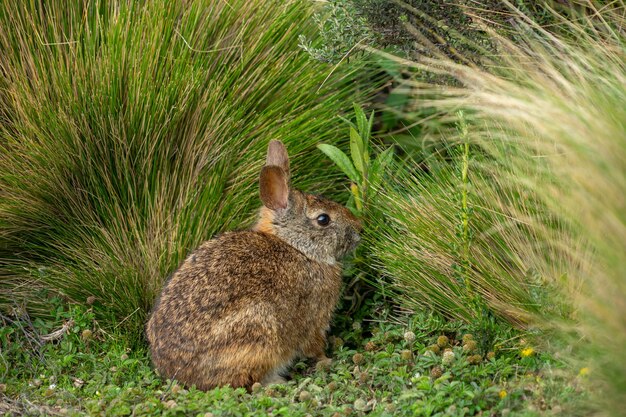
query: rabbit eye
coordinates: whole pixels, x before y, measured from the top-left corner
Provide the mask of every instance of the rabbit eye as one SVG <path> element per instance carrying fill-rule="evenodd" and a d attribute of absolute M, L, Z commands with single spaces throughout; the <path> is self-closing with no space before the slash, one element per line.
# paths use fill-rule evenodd
<path fill-rule="evenodd" d="M 318 225 L 323 226 L 327 226 L 330 222 L 330 216 L 324 213 L 322 214 L 320 214 L 316 219 Z"/>

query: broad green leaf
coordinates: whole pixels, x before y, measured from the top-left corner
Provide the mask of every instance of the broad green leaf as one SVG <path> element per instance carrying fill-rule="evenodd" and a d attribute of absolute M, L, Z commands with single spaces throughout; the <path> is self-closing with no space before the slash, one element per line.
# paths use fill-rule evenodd
<path fill-rule="evenodd" d="M 358 104 L 354 103 L 354 109 L 356 117 L 356 123 L 359 133 L 361 133 L 365 132 L 367 125 L 368 121 L 366 116 L 364 112 Z"/>
<path fill-rule="evenodd" d="M 348 177 L 352 182 L 360 183 L 360 177 L 356 170 L 355 170 L 354 166 L 346 154 L 335 146 L 326 144 L 319 144 L 318 149 L 328 156 Z"/>
<path fill-rule="evenodd" d="M 356 208 L 360 213 L 363 209 L 363 205 L 361 193 L 358 185 L 352 182 L 351 187 L 351 191 L 352 195 L 354 198 L 355 206 L 356 204 Z"/>
<path fill-rule="evenodd" d="M 393 147 L 390 147 L 377 156 L 377 157 L 372 164 L 369 172 L 368 179 L 369 184 L 375 188 L 378 184 L 386 167 L 392 162 L 393 158 Z"/>
<path fill-rule="evenodd" d="M 352 160 L 356 169 L 362 174 L 364 174 L 363 153 L 364 155 L 363 140 L 359 134 L 355 129 L 351 127 L 350 130 L 350 148 Z"/>

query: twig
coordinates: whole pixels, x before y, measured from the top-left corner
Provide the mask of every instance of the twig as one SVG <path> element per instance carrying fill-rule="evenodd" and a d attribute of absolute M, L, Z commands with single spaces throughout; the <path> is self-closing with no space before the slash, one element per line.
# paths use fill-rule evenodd
<path fill-rule="evenodd" d="M 138 307 L 131 313 L 118 323 L 115 327 L 115 329 L 116 329 L 127 320 L 132 316 L 138 311 L 140 310 L 140 307 Z"/>
<path fill-rule="evenodd" d="M 57 340 L 61 338 L 66 334 L 69 333 L 69 330 L 75 323 L 73 319 L 70 320 L 63 324 L 62 327 L 46 335 L 40 335 L 39 337 L 41 341 L 47 342 Z"/>

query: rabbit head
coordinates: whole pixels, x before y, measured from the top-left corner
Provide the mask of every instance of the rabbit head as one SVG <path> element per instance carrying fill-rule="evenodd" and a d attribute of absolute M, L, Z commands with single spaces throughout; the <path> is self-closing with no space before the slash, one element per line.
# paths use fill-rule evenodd
<path fill-rule="evenodd" d="M 282 142 L 274 140 L 269 143 L 266 162 L 260 174 L 260 195 L 263 205 L 255 230 L 275 235 L 300 251 L 311 259 L 329 264 L 334 264 L 349 252 L 354 249 L 360 240 L 359 233 L 362 228 L 360 222 L 346 207 L 320 196 L 304 193 L 291 187 L 288 152 Z"/>

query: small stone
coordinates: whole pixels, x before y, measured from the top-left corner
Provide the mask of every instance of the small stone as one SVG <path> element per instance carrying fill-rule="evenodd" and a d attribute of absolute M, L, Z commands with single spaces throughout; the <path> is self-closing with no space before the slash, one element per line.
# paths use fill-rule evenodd
<path fill-rule="evenodd" d="M 473 364 L 478 364 L 482 362 L 482 356 L 478 354 L 467 357 L 469 358 L 468 359 L 468 363 Z"/>
<path fill-rule="evenodd" d="M 430 375 L 432 379 L 436 379 L 441 377 L 443 375 L 443 371 L 441 367 L 439 366 L 434 366 L 430 371 Z"/>
<path fill-rule="evenodd" d="M 414 333 L 412 331 L 408 331 L 404 333 L 404 338 L 406 342 L 410 343 L 414 342 L 416 337 Z"/>
<path fill-rule="evenodd" d="M 444 335 L 437 337 L 437 341 L 436 343 L 440 348 L 444 348 L 448 346 L 449 344 L 449 338 Z"/>
<path fill-rule="evenodd" d="M 92 305 L 96 301 L 96 297 L 92 295 L 92 296 L 87 297 L 86 301 L 87 305 Z"/>
<path fill-rule="evenodd" d="M 169 409 L 172 409 L 176 407 L 177 405 L 177 403 L 173 400 L 168 400 L 168 401 L 164 403 L 164 406 Z"/>
<path fill-rule="evenodd" d="M 486 356 L 488 360 L 491 360 L 495 358 L 495 352 L 491 351 L 489 351 Z"/>
<path fill-rule="evenodd" d="M 353 363 L 357 365 L 361 364 L 363 362 L 364 358 L 363 354 L 359 353 L 355 353 L 352 358 Z"/>
<path fill-rule="evenodd" d="M 445 351 L 442 358 L 442 364 L 447 366 L 453 363 L 455 359 L 455 355 L 453 351 L 449 350 L 447 351 Z"/>
<path fill-rule="evenodd" d="M 432 353 L 439 354 L 441 352 L 441 348 L 436 344 L 432 344 L 434 345 L 431 345 L 427 348 L 428 350 L 434 352 Z"/>
<path fill-rule="evenodd" d="M 335 381 L 331 381 L 331 382 L 327 384 L 327 387 L 328 391 L 333 392 L 337 389 L 337 383 Z"/>
<path fill-rule="evenodd" d="M 84 385 L 84 381 L 81 379 L 77 378 L 73 378 L 73 384 L 76 388 L 80 388 Z"/>
<path fill-rule="evenodd" d="M 412 360 L 413 358 L 413 353 L 409 350 L 402 350 L 400 354 L 402 359 L 406 361 Z"/>
<path fill-rule="evenodd" d="M 312 396 L 308 391 L 302 391 L 299 393 L 299 397 L 298 397 L 300 402 L 303 402 L 311 400 Z"/>
<path fill-rule="evenodd" d="M 377 346 L 374 342 L 370 341 L 366 343 L 365 347 L 365 351 L 371 352 L 376 350 Z"/>
<path fill-rule="evenodd" d="M 360 398 L 356 400 L 355 401 L 353 405 L 355 410 L 360 411 L 367 411 L 368 407 L 368 405 L 366 401 Z"/>
<path fill-rule="evenodd" d="M 463 351 L 467 353 L 469 353 L 474 352 L 477 348 L 477 344 L 476 342 L 472 340 L 468 340 L 463 346 Z"/>
<path fill-rule="evenodd" d="M 129 358 L 128 354 L 125 353 L 120 356 L 120 360 L 124 361 L 128 359 Z"/>
<path fill-rule="evenodd" d="M 87 329 L 84 329 L 81 334 L 81 338 L 85 341 L 91 340 L 93 336 L 93 332 L 91 330 Z"/>

